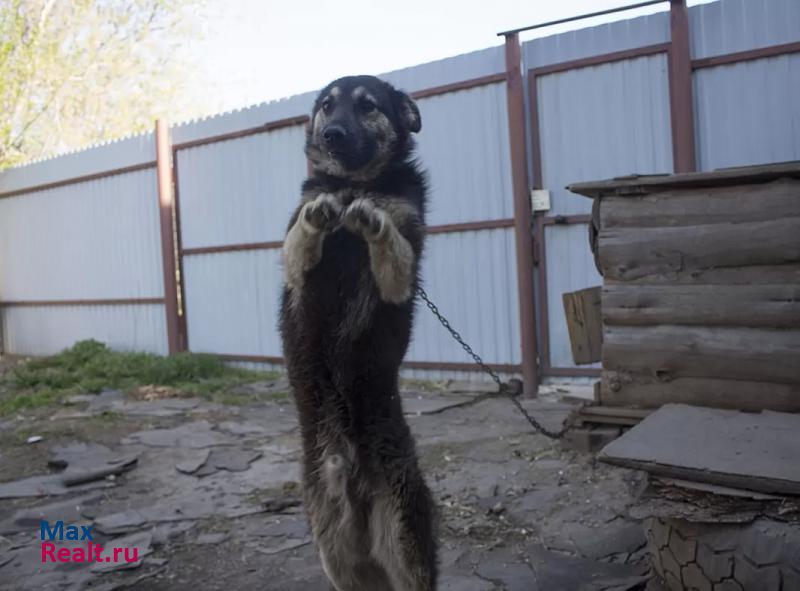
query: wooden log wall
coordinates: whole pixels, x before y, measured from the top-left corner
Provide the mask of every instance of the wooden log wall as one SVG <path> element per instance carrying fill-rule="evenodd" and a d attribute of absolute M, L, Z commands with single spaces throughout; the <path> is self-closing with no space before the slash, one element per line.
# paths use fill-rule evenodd
<path fill-rule="evenodd" d="M 713 187 L 674 187 L 637 195 L 602 194 L 595 210 L 597 231 L 597 261 L 604 278 L 602 304 L 604 326 L 600 396 L 602 404 L 653 407 L 672 402 L 749 410 L 800 411 L 800 179 L 782 178 L 771 182 Z"/>

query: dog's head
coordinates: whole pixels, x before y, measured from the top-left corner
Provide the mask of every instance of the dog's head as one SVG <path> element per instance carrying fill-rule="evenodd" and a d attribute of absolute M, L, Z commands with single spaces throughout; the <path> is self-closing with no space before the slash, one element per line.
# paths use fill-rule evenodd
<path fill-rule="evenodd" d="M 368 180 L 379 175 L 389 162 L 405 158 L 413 144 L 410 134 L 421 130 L 421 118 L 417 107 L 410 97 L 387 83 L 373 76 L 352 76 L 338 79 L 326 86 L 316 99 L 306 143 L 306 153 L 315 170 L 334 176 L 356 180 Z"/>

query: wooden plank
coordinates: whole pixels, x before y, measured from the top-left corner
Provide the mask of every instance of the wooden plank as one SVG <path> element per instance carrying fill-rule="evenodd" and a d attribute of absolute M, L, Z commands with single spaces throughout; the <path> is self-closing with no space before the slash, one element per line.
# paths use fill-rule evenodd
<path fill-rule="evenodd" d="M 604 286 L 643 284 L 662 285 L 666 284 L 687 285 L 739 285 L 762 284 L 800 284 L 800 264 L 784 264 L 782 265 L 754 265 L 738 267 L 698 269 L 682 269 L 672 273 L 661 275 L 657 273 L 626 278 L 622 280 L 608 277 L 604 279 Z"/>
<path fill-rule="evenodd" d="M 607 416 L 603 417 L 593 416 L 583 416 L 579 413 L 574 424 L 579 427 L 591 425 L 607 425 L 630 426 L 638 424 L 641 420 L 636 418 Z"/>
<path fill-rule="evenodd" d="M 711 407 L 755 411 L 767 409 L 788 412 L 800 412 L 800 384 L 775 383 L 770 381 L 751 381 L 720 378 L 706 378 L 680 377 L 664 381 L 652 375 L 622 371 L 604 370 L 601 377 L 599 398 L 602 408 L 619 406 L 649 408 L 656 408 L 669 403 L 679 403 L 694 404 Z"/>
<path fill-rule="evenodd" d="M 765 221 L 800 216 L 800 179 L 781 179 L 770 183 L 729 187 L 714 187 L 689 190 L 673 190 L 656 193 L 637 198 L 607 197 L 600 200 L 600 227 L 604 229 L 620 227 L 658 227 Z"/>
<path fill-rule="evenodd" d="M 787 328 L 800 328 L 800 284 L 774 285 L 628 285 L 620 283 L 603 287 L 603 321 L 608 325 L 643 326 L 665 324 L 682 325 Z"/>
<path fill-rule="evenodd" d="M 649 415 L 653 411 L 645 409 L 627 408 L 600 406 L 585 406 L 580 409 L 580 413 L 585 416 L 610 417 L 623 417 L 640 420 Z"/>
<path fill-rule="evenodd" d="M 653 376 L 665 382 L 680 377 L 695 377 L 763 381 L 792 384 L 800 383 L 800 331 L 744 328 L 694 327 L 665 325 L 652 327 L 605 326 L 602 365 L 607 370 L 624 370 Z"/>
<path fill-rule="evenodd" d="M 647 417 L 638 425 L 604 448 L 599 456 L 602 461 L 626 467 L 644 470 L 656 475 L 777 494 L 800 494 L 800 415 L 767 411 L 758 414 L 680 405 L 667 405 Z"/>
<path fill-rule="evenodd" d="M 653 411 L 649 409 L 638 409 L 617 407 L 597 406 L 586 406 L 580 408 L 577 412 L 574 419 L 577 426 L 589 425 L 593 424 L 631 426 L 637 424 L 645 417 L 649 415 Z"/>
<path fill-rule="evenodd" d="M 599 255 L 603 276 L 622 280 L 650 275 L 662 275 L 670 277 L 682 270 L 755 265 L 769 265 L 800 262 L 800 216 L 773 220 L 736 224 L 712 224 L 692 226 L 649 228 L 624 228 L 602 229 L 599 236 Z"/>
<path fill-rule="evenodd" d="M 800 162 L 786 162 L 788 163 L 773 164 L 723 169 L 707 172 L 666 175 L 635 175 L 606 180 L 571 184 L 566 188 L 572 192 L 593 198 L 600 196 L 619 195 L 639 196 L 645 194 L 680 188 L 684 189 L 700 187 L 719 186 L 728 186 L 770 182 L 783 177 L 800 178 Z"/>
<path fill-rule="evenodd" d="M 601 359 L 602 338 L 601 287 L 599 286 L 568 293 L 564 293 L 562 297 L 574 362 L 579 365 L 597 362 Z"/>

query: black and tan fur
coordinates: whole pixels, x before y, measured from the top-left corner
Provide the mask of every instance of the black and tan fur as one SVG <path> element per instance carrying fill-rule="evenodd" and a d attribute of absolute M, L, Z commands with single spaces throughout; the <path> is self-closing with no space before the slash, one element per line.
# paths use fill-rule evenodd
<path fill-rule="evenodd" d="M 412 158 L 413 134 L 421 129 L 418 108 L 408 96 L 375 77 L 357 76 L 335 80 L 321 92 L 315 104 L 305 149 L 314 171 L 303 185 L 301 203 L 292 217 L 284 244 L 285 286 L 282 305 L 281 329 L 288 372 L 300 418 L 303 448 L 304 503 L 325 572 L 337 591 L 434 591 L 437 572 L 433 501 L 419 469 L 413 438 L 403 416 L 398 387 L 398 372 L 410 338 L 424 233 L 425 179 Z"/>

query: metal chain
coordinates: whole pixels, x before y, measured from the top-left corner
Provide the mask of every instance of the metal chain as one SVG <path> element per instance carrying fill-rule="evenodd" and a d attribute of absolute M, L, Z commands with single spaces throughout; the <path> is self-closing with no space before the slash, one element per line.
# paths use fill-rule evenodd
<path fill-rule="evenodd" d="M 459 333 L 452 327 L 450 323 L 442 314 L 437 307 L 430 299 L 425 291 L 421 286 L 417 286 L 416 292 L 442 325 L 461 346 L 464 350 L 483 371 L 491 377 L 494 382 L 498 385 L 499 393 L 506 395 L 519 411 L 536 431 L 551 439 L 561 439 L 571 427 L 572 423 L 567 423 L 563 428 L 557 431 L 551 431 L 545 427 L 526 410 L 515 396 L 508 383 L 502 381 L 497 373 L 483 361 L 481 357 L 467 344 Z"/>

